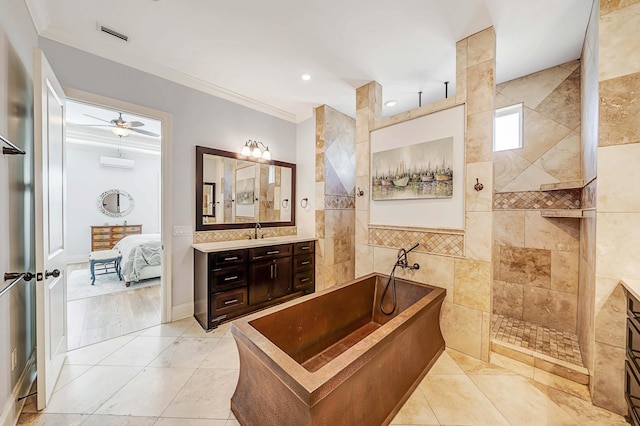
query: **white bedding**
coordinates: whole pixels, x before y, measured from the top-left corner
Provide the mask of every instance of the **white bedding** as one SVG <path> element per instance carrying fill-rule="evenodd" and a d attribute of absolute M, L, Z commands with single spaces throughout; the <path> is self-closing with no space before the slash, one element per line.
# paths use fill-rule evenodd
<path fill-rule="evenodd" d="M 123 278 L 126 282 L 139 281 L 142 279 L 152 278 L 160 276 L 162 268 L 160 267 L 162 259 L 162 250 L 160 234 L 140 234 L 138 235 L 129 235 L 118 242 L 114 247 L 115 250 L 119 250 L 122 256 L 120 267 Z"/>

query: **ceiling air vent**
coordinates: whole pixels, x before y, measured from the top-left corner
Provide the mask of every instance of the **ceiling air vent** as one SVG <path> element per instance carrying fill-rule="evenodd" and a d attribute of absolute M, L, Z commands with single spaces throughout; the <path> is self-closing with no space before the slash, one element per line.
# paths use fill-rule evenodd
<path fill-rule="evenodd" d="M 129 36 L 126 35 L 120 32 L 106 26 L 98 24 L 98 27 L 100 31 L 107 34 L 127 42 L 129 41 Z"/>

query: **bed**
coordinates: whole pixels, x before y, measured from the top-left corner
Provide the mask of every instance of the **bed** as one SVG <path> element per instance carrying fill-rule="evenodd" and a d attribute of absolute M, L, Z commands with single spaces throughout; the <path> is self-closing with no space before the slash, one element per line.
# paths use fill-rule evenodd
<path fill-rule="evenodd" d="M 120 272 L 121 276 L 128 288 L 132 282 L 138 282 L 145 279 L 156 278 L 161 276 L 162 272 L 162 248 L 160 234 L 157 234 L 146 234 L 130 235 L 125 237 L 116 244 L 113 249 L 120 251 L 122 258 L 119 264 Z"/>

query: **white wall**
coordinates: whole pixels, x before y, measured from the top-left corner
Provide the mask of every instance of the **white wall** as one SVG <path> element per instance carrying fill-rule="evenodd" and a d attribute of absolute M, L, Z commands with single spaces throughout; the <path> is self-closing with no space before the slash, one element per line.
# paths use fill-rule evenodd
<path fill-rule="evenodd" d="M 117 149 L 84 145 L 68 140 L 67 147 L 67 244 L 69 262 L 80 262 L 87 261 L 91 246 L 90 226 L 123 224 L 124 220 L 131 225 L 141 224 L 143 233 L 160 233 L 160 172 L 161 164 L 159 154 L 145 154 L 123 150 L 123 157 L 134 160 L 136 166 L 131 169 L 104 167 L 100 165 L 100 156 L 118 157 Z M 98 210 L 97 203 L 98 194 L 111 189 L 124 190 L 132 196 L 134 203 L 132 212 L 123 217 L 110 217 Z"/>
<path fill-rule="evenodd" d="M 12 70 L 21 69 L 20 75 L 30 87 L 33 74 L 33 48 L 37 43 L 37 37 L 23 0 L 0 0 L 0 133 L 31 153 L 33 144 L 32 113 L 32 101 L 27 105 L 21 105 L 22 98 L 27 99 L 32 96 L 31 92 L 17 93 L 9 87 L 16 88 Z M 18 379 L 25 369 L 26 362 L 33 353 L 35 328 L 33 313 L 34 303 L 34 281 L 26 285 L 21 283 L 18 288 L 0 298 L 0 425 L 13 424 L 16 419 L 12 392 L 18 383 Z M 27 176 L 32 176 L 32 156 L 5 156 L 0 154 L 0 273 L 14 269 L 31 269 L 33 261 L 33 226 L 30 203 L 32 199 L 25 196 L 24 175 L 16 176 L 16 170 L 24 169 Z M 16 370 L 11 370 L 10 353 L 16 347 L 18 355 Z M 22 229 L 15 230 L 15 224 L 22 224 Z M 16 392 L 23 392 L 16 388 Z"/>
<path fill-rule="evenodd" d="M 173 209 L 172 214 L 172 226 L 195 226 L 195 146 L 198 145 L 237 152 L 247 139 L 259 139 L 269 146 L 274 159 L 289 162 L 296 162 L 296 125 L 251 109 L 122 65 L 41 37 L 39 43 L 63 86 L 69 87 L 151 108 L 172 114 L 172 167 L 173 179 L 171 191 Z M 193 302 L 193 240 L 191 236 L 174 236 L 172 241 L 173 293 L 173 307 Z"/>
<path fill-rule="evenodd" d="M 297 125 L 296 134 L 297 147 L 296 166 L 296 172 L 297 176 L 296 185 L 296 222 L 298 234 L 315 237 L 315 196 L 316 188 L 315 175 L 316 171 L 315 146 L 316 127 L 314 110 L 313 116 Z M 302 198 L 308 198 L 309 202 L 307 208 L 303 209 L 300 204 Z"/>
<path fill-rule="evenodd" d="M 453 198 L 436 199 L 394 200 L 375 201 L 371 200 L 370 209 L 370 223 L 403 226 L 416 226 L 436 228 L 447 228 L 464 229 L 464 203 L 465 199 L 464 188 L 464 153 L 465 110 L 463 105 L 371 132 L 371 149 L 372 153 L 434 140 L 453 137 Z"/>

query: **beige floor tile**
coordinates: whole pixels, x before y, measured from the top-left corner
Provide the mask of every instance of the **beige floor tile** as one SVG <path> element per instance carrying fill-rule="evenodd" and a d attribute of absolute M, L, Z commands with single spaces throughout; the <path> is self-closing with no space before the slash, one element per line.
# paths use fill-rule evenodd
<path fill-rule="evenodd" d="M 493 364 L 487 363 L 452 349 L 447 349 L 446 351 L 454 362 L 468 375 L 474 375 L 478 374 L 483 375 L 503 375 L 518 374 L 514 372 Z"/>
<path fill-rule="evenodd" d="M 539 390 L 556 403 L 559 407 L 579 421 L 582 426 L 599 426 L 603 425 L 618 426 L 628 426 L 626 420 L 621 416 L 611 412 L 595 406 L 590 402 L 571 395 L 567 393 L 542 384 L 538 382 L 532 382 Z"/>
<path fill-rule="evenodd" d="M 95 366 L 85 373 L 55 393 L 54 393 L 48 406 L 44 411 L 48 413 L 78 413 L 91 414 L 110 398 L 137 374 L 141 371 L 141 367 L 117 366 Z"/>
<path fill-rule="evenodd" d="M 467 376 L 454 375 L 446 376 L 432 376 L 428 375 L 417 388 L 422 391 L 440 423 L 452 425 L 509 425 L 507 421 Z"/>
<path fill-rule="evenodd" d="M 69 352 L 65 360 L 65 364 L 95 365 L 134 339 L 134 336 L 123 336 L 108 340 Z"/>
<path fill-rule="evenodd" d="M 25 413 L 20 416 L 17 426 L 71 426 L 80 425 L 87 417 L 86 415 L 74 414 L 49 414 L 29 413 Z"/>
<path fill-rule="evenodd" d="M 224 336 L 230 328 L 230 323 L 226 323 L 221 325 L 217 328 L 208 332 L 206 331 L 196 322 L 183 333 L 180 337 L 208 337 L 219 338 Z"/>
<path fill-rule="evenodd" d="M 451 357 L 447 352 L 443 352 L 437 360 L 429 371 L 428 375 L 464 375 L 465 373 Z"/>
<path fill-rule="evenodd" d="M 97 410 L 96 414 L 130 415 L 135 416 L 160 416 L 193 374 L 196 369 L 170 368 L 157 368 L 147 367 L 116 393 Z"/>
<path fill-rule="evenodd" d="M 198 419 L 184 418 L 159 418 L 154 426 L 225 426 L 229 424 L 227 420 Z"/>
<path fill-rule="evenodd" d="M 228 370 L 202 369 L 197 370 L 185 385 L 162 415 L 162 417 L 197 418 L 203 418 L 227 420 L 230 415 L 230 400 L 237 384 L 238 376 L 238 370 Z"/>
<path fill-rule="evenodd" d="M 174 341 L 159 355 L 149 364 L 149 366 L 156 367 L 196 368 L 198 368 L 209 353 L 216 347 L 219 339 L 191 338 L 179 338 Z"/>
<path fill-rule="evenodd" d="M 406 402 L 392 421 L 390 425 L 439 425 L 438 420 L 422 392 L 417 388 Z"/>
<path fill-rule="evenodd" d="M 528 378 L 533 378 L 534 374 L 534 367 L 512 359 L 494 352 L 490 353 L 490 360 L 491 364 L 493 364 Z"/>
<path fill-rule="evenodd" d="M 587 401 L 591 400 L 590 394 L 588 386 L 577 383 L 561 377 L 536 368 L 534 374 L 534 380 L 541 383 Z"/>
<path fill-rule="evenodd" d="M 82 426 L 149 426 L 154 425 L 157 420 L 157 417 L 145 417 L 123 416 L 99 415 L 95 414 L 90 416 L 87 420 L 82 423 Z"/>
<path fill-rule="evenodd" d="M 142 330 L 140 335 L 145 336 L 179 337 L 192 326 L 197 324 L 193 317 L 189 317 L 181 320 L 175 321 L 170 323 L 162 324 L 155 326 Z"/>
<path fill-rule="evenodd" d="M 239 369 L 239 356 L 235 340 L 231 339 L 221 339 L 200 365 L 200 368 L 225 369 Z"/>
<path fill-rule="evenodd" d="M 54 392 L 56 392 L 78 377 L 80 376 L 90 369 L 93 366 L 85 365 L 80 365 L 64 364 L 61 371 L 54 388 Z"/>
<path fill-rule="evenodd" d="M 501 376 L 472 376 L 471 379 L 475 384 L 512 425 L 538 425 L 542 424 L 549 425 L 578 425 L 577 421 L 558 407 L 553 401 L 541 392 L 525 378 L 519 375 Z"/>
<path fill-rule="evenodd" d="M 141 366 L 146 366 L 168 347 L 176 338 L 174 337 L 152 337 L 138 336 L 99 363 L 102 365 L 118 365 Z"/>

